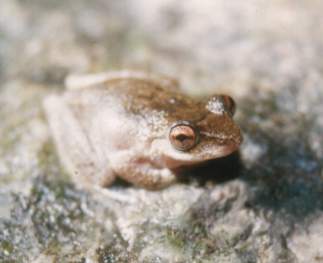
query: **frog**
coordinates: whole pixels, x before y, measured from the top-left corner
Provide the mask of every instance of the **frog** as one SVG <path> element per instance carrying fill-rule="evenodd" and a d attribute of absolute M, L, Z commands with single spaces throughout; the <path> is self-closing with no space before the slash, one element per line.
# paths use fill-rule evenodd
<path fill-rule="evenodd" d="M 77 186 L 89 189 L 93 186 L 103 188 L 110 186 L 118 177 L 137 187 L 152 190 L 157 190 L 165 188 L 178 181 L 181 171 L 215 159 L 224 157 L 237 151 L 242 141 L 242 132 L 233 118 L 237 106 L 231 96 L 223 94 L 216 94 L 202 99 L 190 96 L 183 92 L 177 79 L 164 75 L 139 71 L 123 70 L 81 75 L 71 75 L 66 78 L 64 92 L 49 94 L 43 102 L 45 113 L 58 155 L 62 165 Z"/>

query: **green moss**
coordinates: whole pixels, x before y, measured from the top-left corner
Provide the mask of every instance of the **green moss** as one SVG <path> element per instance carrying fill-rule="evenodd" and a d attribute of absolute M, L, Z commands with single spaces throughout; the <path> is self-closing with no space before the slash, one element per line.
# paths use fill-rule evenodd
<path fill-rule="evenodd" d="M 0 244 L 1 244 L 1 248 L 4 254 L 11 254 L 13 252 L 14 248 L 13 244 L 10 242 L 6 240 L 3 240 Z"/>
<path fill-rule="evenodd" d="M 38 159 L 38 165 L 40 172 L 41 170 L 43 174 L 54 174 L 59 177 L 59 178 L 67 181 L 68 177 L 65 172 L 61 166 L 57 156 L 55 147 L 52 141 L 46 141 L 40 150 L 37 155 Z"/>
<path fill-rule="evenodd" d="M 137 256 L 132 253 L 127 251 L 127 250 L 120 242 L 120 240 L 116 239 L 118 240 L 115 240 L 109 244 L 99 248 L 96 251 L 98 263 L 131 263 L 138 262 L 137 257 Z"/>
<path fill-rule="evenodd" d="M 216 250 L 216 244 L 213 240 L 208 237 L 206 227 L 205 225 L 198 221 L 192 220 L 194 221 L 187 221 L 180 226 L 167 226 L 165 230 L 165 238 L 167 243 L 172 247 L 179 250 L 180 253 L 185 253 L 187 257 L 193 259 L 191 260 L 196 260 L 202 257 L 206 257 L 211 254 Z"/>
<path fill-rule="evenodd" d="M 166 230 L 166 240 L 173 246 L 177 248 L 182 249 L 184 248 L 186 244 L 186 240 L 185 233 L 182 233 L 184 232 L 180 230 L 172 227 L 167 227 Z"/>

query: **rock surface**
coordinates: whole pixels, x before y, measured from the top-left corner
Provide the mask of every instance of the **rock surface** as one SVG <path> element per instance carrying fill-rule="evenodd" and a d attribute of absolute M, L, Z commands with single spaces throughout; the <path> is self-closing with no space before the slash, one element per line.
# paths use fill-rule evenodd
<path fill-rule="evenodd" d="M 221 0 L 189 1 L 159 0 L 126 0 L 122 1 L 102 0 L 85 1 L 23 0 L 0 1 L 0 244 L 0 262 L 252 262 L 278 263 L 301 262 L 323 262 L 323 59 L 322 1 L 291 0 L 281 1 L 250 0 L 235 2 Z M 41 106 L 42 98 L 48 94 L 62 90 L 64 77 L 71 72 L 95 72 L 119 68 L 133 68 L 164 73 L 180 78 L 184 91 L 197 95 L 224 92 L 231 94 L 238 102 L 237 120 L 243 129 L 245 139 L 240 154 L 191 172 L 189 179 L 162 191 L 152 192 L 132 187 L 119 182 L 107 190 L 92 194 L 75 189 L 59 165 Z"/>

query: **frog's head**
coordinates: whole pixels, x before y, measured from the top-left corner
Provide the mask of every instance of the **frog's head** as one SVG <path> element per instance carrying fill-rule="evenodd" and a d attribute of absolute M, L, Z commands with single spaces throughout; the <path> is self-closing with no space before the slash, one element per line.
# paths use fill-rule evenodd
<path fill-rule="evenodd" d="M 170 168 L 176 168 L 182 166 L 187 166 L 226 156 L 237 150 L 242 142 L 242 136 L 239 128 L 233 120 L 233 116 L 235 112 L 235 103 L 231 97 L 223 95 L 218 95 L 210 98 L 207 102 L 203 104 L 203 109 L 206 109 L 202 118 L 196 121 L 180 120 L 172 124 L 168 131 L 168 143 L 163 148 L 163 153 L 166 165 Z"/>

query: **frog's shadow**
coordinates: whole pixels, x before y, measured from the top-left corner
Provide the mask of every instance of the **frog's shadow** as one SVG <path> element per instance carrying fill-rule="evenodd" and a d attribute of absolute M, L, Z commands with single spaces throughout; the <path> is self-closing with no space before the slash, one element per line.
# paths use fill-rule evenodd
<path fill-rule="evenodd" d="M 240 174 L 241 168 L 241 164 L 240 155 L 238 151 L 228 156 L 208 161 L 196 167 L 194 167 L 179 174 L 178 179 L 179 177 L 179 182 L 187 184 L 195 183 L 202 187 L 207 185 L 223 183 L 237 178 Z"/>
<path fill-rule="evenodd" d="M 201 187 L 211 184 L 217 184 L 226 182 L 232 180 L 240 176 L 241 164 L 239 151 L 229 155 L 229 156 L 205 162 L 195 167 L 190 167 L 189 169 L 185 169 L 181 170 L 178 174 L 178 183 L 187 184 L 196 184 Z M 118 176 L 112 186 L 117 187 L 124 188 L 133 187 L 133 185 L 120 178 Z"/>

